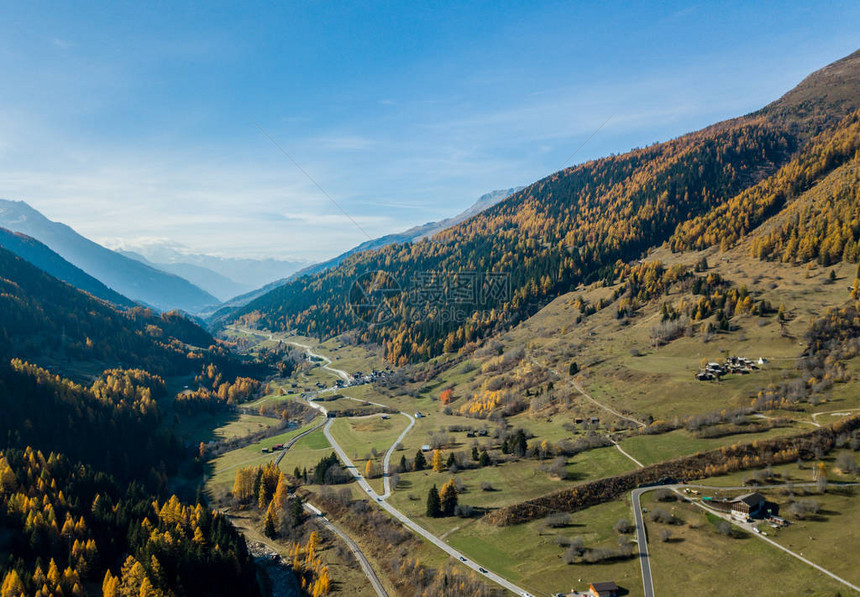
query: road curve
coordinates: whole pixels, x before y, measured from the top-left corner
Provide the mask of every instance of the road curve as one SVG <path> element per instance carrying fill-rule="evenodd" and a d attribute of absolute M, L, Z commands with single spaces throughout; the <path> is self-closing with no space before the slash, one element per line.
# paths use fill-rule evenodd
<path fill-rule="evenodd" d="M 381 497 L 386 500 L 391 494 L 390 479 L 391 475 L 390 470 L 390 459 L 396 448 L 402 441 L 415 424 L 415 420 L 413 416 L 403 412 L 399 413 L 409 419 L 409 423 L 405 430 L 400 435 L 386 452 L 383 461 L 383 481 L 384 493 Z"/>
<path fill-rule="evenodd" d="M 814 413 L 811 416 L 813 424 L 820 427 L 821 425 L 817 420 L 817 416 L 829 414 L 834 416 L 841 415 L 848 416 L 853 412 L 860 411 L 860 409 L 856 408 L 850 409 L 843 409 L 830 411 L 826 411 Z"/>
<path fill-rule="evenodd" d="M 390 487 L 387 474 L 384 480 L 385 494 L 381 495 L 376 492 L 363 477 L 345 452 L 331 435 L 330 427 L 334 419 L 327 419 L 322 425 L 324 434 L 347 469 L 353 476 L 361 489 L 374 501 L 402 524 L 456 559 L 462 564 L 472 569 L 480 575 L 511 592 L 524 597 L 532 597 L 531 593 L 495 573 L 484 568 L 468 559 L 461 553 L 399 511 L 388 503 L 386 498 L 390 495 Z M 321 358 L 326 364 L 322 367 L 348 382 L 350 378 L 346 372 L 330 366 L 331 360 L 326 357 L 313 353 L 309 346 L 293 341 L 288 341 L 292 344 L 303 348 L 309 356 Z M 406 413 L 400 412 L 410 419 L 410 424 L 387 452 L 383 470 L 388 471 L 388 464 L 393 450 L 415 423 L 415 419 Z M 308 405 L 320 411 L 324 416 L 328 417 L 328 411 L 324 406 L 306 398 Z M 314 394 L 332 390 L 331 387 Z M 273 334 L 269 333 L 268 338 L 273 340 Z"/>
<path fill-rule="evenodd" d="M 482 567 L 468 559 L 461 553 L 427 530 L 422 527 L 391 505 L 369 485 L 367 481 L 359 472 L 348 456 L 331 435 L 329 431 L 332 418 L 324 428 L 324 433 L 334 449 L 363 491 L 384 510 L 414 532 L 435 545 L 465 565 L 471 568 L 489 580 L 518 595 L 530 595 L 527 591 L 504 578 L 490 571 L 482 572 Z"/>
<path fill-rule="evenodd" d="M 347 382 L 351 381 L 351 376 L 345 371 L 331 367 L 331 359 L 323 355 L 314 353 L 308 345 L 293 341 L 288 341 L 288 343 L 299 347 L 305 350 L 306 354 L 310 357 L 320 359 L 325 363 L 322 367 L 323 369 L 333 373 L 344 381 Z M 269 340 L 273 339 L 271 334 L 269 334 Z"/>

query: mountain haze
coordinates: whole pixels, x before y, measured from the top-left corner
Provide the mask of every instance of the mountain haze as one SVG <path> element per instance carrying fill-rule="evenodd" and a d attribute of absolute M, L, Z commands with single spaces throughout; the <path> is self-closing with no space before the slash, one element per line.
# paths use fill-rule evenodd
<path fill-rule="evenodd" d="M 271 258 L 233 257 L 196 253 L 182 244 L 162 239 L 136 241 L 117 240 L 108 246 L 114 250 L 162 270 L 182 276 L 215 295 L 227 299 L 264 286 L 274 281 L 287 277 L 308 264 L 303 261 Z"/>
<path fill-rule="evenodd" d="M 181 262 L 161 263 L 154 263 L 144 256 L 133 251 L 116 250 L 121 254 L 149 266 L 184 278 L 217 298 L 221 301 L 225 301 L 240 294 L 248 292 L 252 287 L 240 284 L 229 278 L 215 271 L 204 266 Z"/>
<path fill-rule="evenodd" d="M 130 298 L 161 310 L 181 309 L 192 312 L 198 312 L 219 302 L 217 298 L 178 276 L 166 273 L 114 252 L 80 235 L 67 225 L 52 221 L 22 201 L 0 200 L 0 226 L 28 235 L 40 241 L 68 261 L 114 290 Z"/>
<path fill-rule="evenodd" d="M 122 307 L 132 307 L 136 303 L 109 288 L 99 281 L 69 262 L 40 242 L 26 235 L 9 231 L 4 228 L 0 228 L 0 246 L 32 264 L 48 274 L 96 297 Z"/>

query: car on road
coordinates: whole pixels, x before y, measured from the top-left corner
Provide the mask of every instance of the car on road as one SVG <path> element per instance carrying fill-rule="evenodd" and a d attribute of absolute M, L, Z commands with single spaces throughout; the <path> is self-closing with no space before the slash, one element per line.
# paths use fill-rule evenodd
<path fill-rule="evenodd" d="M 479 571 L 482 573 L 487 574 L 488 572 L 485 568 L 481 567 L 479 567 Z"/>
<path fill-rule="evenodd" d="M 381 503 L 382 501 L 382 499 L 381 498 L 377 498 L 377 501 Z"/>
<path fill-rule="evenodd" d="M 460 555 L 460 560 L 464 562 L 468 561 L 467 560 L 465 557 L 461 556 Z"/>

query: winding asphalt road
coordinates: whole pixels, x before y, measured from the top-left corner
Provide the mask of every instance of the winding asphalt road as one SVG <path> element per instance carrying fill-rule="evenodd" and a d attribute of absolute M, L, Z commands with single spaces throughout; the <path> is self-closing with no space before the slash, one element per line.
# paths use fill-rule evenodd
<path fill-rule="evenodd" d="M 408 528 L 450 555 L 464 565 L 472 569 L 487 579 L 517 595 L 528 597 L 532 597 L 531 593 L 493 572 L 468 559 L 460 552 L 432 533 L 421 526 L 386 501 L 390 494 L 390 457 L 396 446 L 405 436 L 415 423 L 415 419 L 406 413 L 400 412 L 411 420 L 407 428 L 387 451 L 383 464 L 384 486 L 385 490 L 383 494 L 377 493 L 360 473 L 358 469 L 346 453 L 333 437 L 330 431 L 331 426 L 335 419 L 328 419 L 323 428 L 324 434 L 345 466 L 346 470 L 351 473 L 359 486 L 369 497 L 392 516 Z M 325 357 L 311 353 L 310 349 L 299 344 L 293 343 L 304 348 L 309 355 L 319 357 L 328 363 L 323 367 L 342 378 L 347 373 L 329 366 L 331 362 Z M 325 407 L 308 399 L 308 404 L 327 416 L 328 412 Z"/>

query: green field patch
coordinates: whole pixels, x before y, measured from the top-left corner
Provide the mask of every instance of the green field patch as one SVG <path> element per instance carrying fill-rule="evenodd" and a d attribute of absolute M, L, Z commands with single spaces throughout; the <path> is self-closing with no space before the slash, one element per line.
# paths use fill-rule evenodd
<path fill-rule="evenodd" d="M 675 458 L 738 443 L 750 443 L 757 439 L 765 439 L 794 434 L 804 430 L 809 430 L 808 426 L 777 428 L 761 433 L 753 434 L 742 434 L 717 438 L 702 439 L 696 437 L 685 430 L 681 429 L 662 434 L 648 435 L 636 435 L 619 442 L 622 448 L 645 465 L 656 463 Z"/>
<path fill-rule="evenodd" d="M 257 443 L 227 452 L 207 463 L 208 477 L 206 489 L 212 496 L 219 497 L 231 490 L 236 468 L 263 465 L 277 457 L 275 453 L 262 453 L 263 448 L 270 449 L 274 444 L 285 443 L 294 437 L 318 425 L 323 418 L 319 417 L 307 425 L 267 438 Z M 320 431 L 308 435 L 297 443 L 292 449 L 318 434 L 322 437 L 322 432 Z M 323 436 L 323 441 L 328 445 Z"/>
<path fill-rule="evenodd" d="M 769 596 L 796 595 L 832 596 L 841 591 L 844 596 L 850 589 L 749 533 L 739 538 L 721 535 L 707 518 L 709 514 L 690 504 L 679 504 L 675 508 L 687 522 L 681 525 L 666 525 L 648 522 L 649 548 L 654 586 L 656 594 L 726 595 L 728 581 L 734 587 L 743 587 L 743 593 Z M 671 532 L 671 540 L 664 542 L 657 538 L 664 527 Z M 846 546 L 842 554 L 857 553 Z M 826 567 L 829 562 L 816 562 Z M 844 554 L 841 559 L 852 557 Z M 808 557 L 806 550 L 800 550 Z"/>

